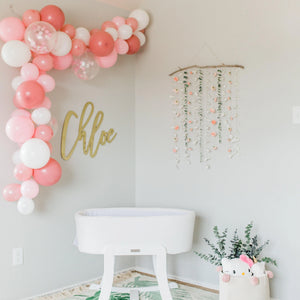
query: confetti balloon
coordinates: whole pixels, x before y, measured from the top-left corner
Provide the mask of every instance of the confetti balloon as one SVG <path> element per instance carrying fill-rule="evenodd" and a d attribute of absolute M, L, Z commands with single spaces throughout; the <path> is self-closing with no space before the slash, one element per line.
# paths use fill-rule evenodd
<path fill-rule="evenodd" d="M 78 57 L 74 57 L 73 63 L 72 65 L 72 69 L 75 75 L 79 78 L 83 80 L 90 80 L 96 77 L 99 71 L 99 67 L 97 63 L 93 54 L 93 53 L 89 52 L 85 52 L 84 54 Z"/>

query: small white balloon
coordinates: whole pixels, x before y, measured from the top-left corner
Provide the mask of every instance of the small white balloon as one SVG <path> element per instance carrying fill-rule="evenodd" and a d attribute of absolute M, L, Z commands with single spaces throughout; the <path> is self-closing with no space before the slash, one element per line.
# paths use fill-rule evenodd
<path fill-rule="evenodd" d="M 118 34 L 119 35 L 117 30 L 115 28 L 109 27 L 105 29 L 105 32 L 109 33 L 112 37 L 114 40 L 115 42 L 118 38 Z"/>
<path fill-rule="evenodd" d="M 134 33 L 135 37 L 136 35 L 140 41 L 140 46 L 143 46 L 145 44 L 146 40 L 146 39 L 145 35 L 141 32 L 138 31 Z"/>
<path fill-rule="evenodd" d="M 60 31 L 55 34 L 57 35 L 56 38 L 57 38 L 56 43 L 54 49 L 50 52 L 56 56 L 64 56 L 68 54 L 71 50 L 72 46 L 72 42 L 71 38 L 65 33 Z"/>
<path fill-rule="evenodd" d="M 20 158 L 20 150 L 18 150 L 14 152 L 12 156 L 12 160 L 15 165 L 21 164 L 22 162 Z"/>
<path fill-rule="evenodd" d="M 26 63 L 30 61 L 31 57 L 31 52 L 28 46 L 23 42 L 16 40 L 12 40 L 7 42 L 3 45 L 1 52 L 2 59 L 3 59 L 5 63 L 12 67 L 20 67 L 24 65 Z"/>
<path fill-rule="evenodd" d="M 51 119 L 51 113 L 48 109 L 44 107 L 41 107 L 34 110 L 33 111 L 31 115 L 31 119 L 33 120 L 35 124 L 39 125 L 43 125 L 49 123 Z"/>
<path fill-rule="evenodd" d="M 14 90 L 17 90 L 18 86 L 23 82 L 24 82 L 24 78 L 23 80 L 22 76 L 17 76 L 13 78 L 11 85 Z"/>
<path fill-rule="evenodd" d="M 118 29 L 119 36 L 120 38 L 125 40 L 130 38 L 133 32 L 132 29 L 132 27 L 128 25 L 124 24 L 125 25 L 121 25 Z"/>
<path fill-rule="evenodd" d="M 35 205 L 32 199 L 24 197 L 22 197 L 18 200 L 17 207 L 17 208 L 20 214 L 24 215 L 28 215 L 32 213 L 34 211 Z"/>
<path fill-rule="evenodd" d="M 137 10 L 132 11 L 129 17 L 135 18 L 138 22 L 138 30 L 142 30 L 142 29 L 146 28 L 149 23 L 149 17 L 148 13 L 144 10 L 140 9 L 135 9 Z"/>
<path fill-rule="evenodd" d="M 28 167 L 32 169 L 37 169 L 41 168 L 47 164 L 50 158 L 50 150 L 47 144 L 47 143 L 40 139 L 34 138 L 27 140 L 21 147 L 20 152 L 20 157 L 23 164 Z"/>
<path fill-rule="evenodd" d="M 86 28 L 82 27 L 78 27 L 77 29 L 76 27 L 75 39 L 79 39 L 83 41 L 88 47 L 90 39 L 90 34 L 88 30 Z"/>

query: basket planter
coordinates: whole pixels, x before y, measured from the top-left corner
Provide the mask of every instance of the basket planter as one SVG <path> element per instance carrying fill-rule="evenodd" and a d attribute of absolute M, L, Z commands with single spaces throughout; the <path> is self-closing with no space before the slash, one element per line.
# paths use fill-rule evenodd
<path fill-rule="evenodd" d="M 231 276 L 230 280 L 227 282 L 222 281 L 222 273 L 220 273 L 220 291 L 219 300 L 270 300 L 269 277 L 265 275 L 258 277 L 259 281 L 257 285 L 252 285 L 251 278 L 247 277 L 241 277 L 239 276 L 235 277 Z"/>

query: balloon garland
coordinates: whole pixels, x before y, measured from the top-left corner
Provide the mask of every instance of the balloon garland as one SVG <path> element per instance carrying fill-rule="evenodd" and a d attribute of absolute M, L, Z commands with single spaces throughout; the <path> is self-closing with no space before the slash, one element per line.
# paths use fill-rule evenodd
<path fill-rule="evenodd" d="M 50 141 L 55 133 L 57 125 L 50 112 L 51 101 L 45 94 L 55 89 L 55 80 L 45 72 L 52 69 L 64 70 L 70 67 L 78 78 L 85 80 L 90 80 L 96 77 L 100 68 L 109 68 L 116 64 L 119 55 L 131 55 L 137 53 L 146 40 L 144 31 L 149 22 L 149 15 L 143 10 L 137 9 L 132 12 L 127 19 L 117 16 L 110 21 L 104 22 L 100 28 L 95 28 L 90 31 L 83 27 L 76 28 L 69 24 L 65 24 L 65 16 L 62 10 L 54 5 L 47 5 L 39 11 L 30 9 L 24 12 L 22 19 L 11 17 L 3 19 L 0 23 L 0 37 L 5 43 L 2 48 L 1 55 L 5 63 L 12 67 L 20 68 L 20 76 L 15 77 L 12 81 L 12 87 L 16 92 L 13 102 L 17 109 L 12 114 L 6 125 L 6 133 L 8 137 L 19 145 L 20 149 L 13 154 L 14 170 L 14 176 L 21 184 L 15 183 L 7 185 L 3 191 L 4 198 L 8 201 L 17 201 L 17 209 L 22 215 L 27 215 L 33 212 L 35 207 L 33 199 L 39 194 L 39 185 L 50 186 L 58 182 L 61 177 L 61 166 L 55 159 L 51 158 L 52 147 Z"/>

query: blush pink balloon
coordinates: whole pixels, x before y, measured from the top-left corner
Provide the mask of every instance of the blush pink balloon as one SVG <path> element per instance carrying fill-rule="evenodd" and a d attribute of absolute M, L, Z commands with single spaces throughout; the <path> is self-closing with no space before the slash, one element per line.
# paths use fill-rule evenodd
<path fill-rule="evenodd" d="M 33 60 L 33 63 L 42 71 L 48 71 L 52 69 L 53 67 L 53 57 L 51 55 L 47 54 L 39 54 L 41 55 L 37 55 Z"/>
<path fill-rule="evenodd" d="M 31 117 L 31 113 L 29 111 L 22 109 L 18 109 L 14 111 L 11 115 L 13 117 L 25 117 L 30 119 Z"/>
<path fill-rule="evenodd" d="M 29 180 L 33 173 L 33 170 L 30 168 L 21 163 L 21 164 L 16 165 L 14 169 L 14 175 L 17 180 L 22 181 Z"/>
<path fill-rule="evenodd" d="M 72 63 L 73 59 L 72 54 L 70 53 L 66 54 L 68 55 L 62 56 L 53 56 L 53 59 L 54 69 L 59 70 L 64 70 L 70 67 Z"/>
<path fill-rule="evenodd" d="M 5 128 L 7 136 L 13 141 L 17 143 L 23 143 L 32 137 L 34 133 L 34 125 L 32 121 L 32 120 L 27 117 L 19 116 L 15 116 L 11 118 L 7 121 L 6 128 Z"/>
<path fill-rule="evenodd" d="M 129 49 L 129 46 L 125 40 L 121 39 L 117 39 L 115 43 L 115 49 L 118 54 L 123 55 L 127 53 Z"/>
<path fill-rule="evenodd" d="M 5 200 L 10 202 L 17 201 L 19 200 L 22 195 L 20 189 L 21 185 L 19 184 L 8 184 L 3 190 L 3 196 Z"/>
<path fill-rule="evenodd" d="M 59 163 L 54 159 L 50 158 L 49 162 L 43 167 L 39 169 L 35 169 L 33 173 L 33 176 L 37 183 L 44 186 L 49 186 L 53 185 L 58 182 L 61 177 L 61 167 Z"/>
<path fill-rule="evenodd" d="M 31 9 L 24 12 L 22 20 L 26 27 L 27 27 L 32 23 L 40 21 L 40 15 L 39 11 Z"/>
<path fill-rule="evenodd" d="M 0 38 L 5 42 L 13 40 L 23 40 L 25 31 L 25 27 L 23 23 L 19 18 L 13 17 L 3 19 L 0 23 Z"/>
<path fill-rule="evenodd" d="M 36 197 L 38 195 L 39 191 L 39 186 L 34 179 L 30 179 L 25 181 L 21 184 L 20 190 L 23 197 L 26 197 L 32 199 Z"/>
<path fill-rule="evenodd" d="M 75 27 L 73 25 L 69 24 L 65 24 L 62 28 L 61 31 L 65 32 L 72 40 L 75 37 L 76 31 Z"/>
<path fill-rule="evenodd" d="M 49 75 L 45 74 L 42 75 L 41 74 L 37 80 L 38 83 L 44 88 L 45 92 L 51 92 L 55 87 L 55 82 L 54 78 Z"/>
<path fill-rule="evenodd" d="M 43 88 L 38 82 L 34 81 L 25 81 L 18 86 L 14 100 L 14 104 L 19 108 L 33 109 L 41 105 L 45 97 L 45 92 Z"/>
<path fill-rule="evenodd" d="M 56 30 L 60 30 L 63 26 L 65 21 L 65 17 L 63 11 L 58 7 L 54 5 L 47 5 L 40 11 L 41 19 L 41 21 L 47 22 L 51 24 Z"/>
<path fill-rule="evenodd" d="M 26 64 L 22 66 L 20 73 L 24 81 L 33 80 L 37 80 L 37 79 L 39 76 L 39 69 L 35 64 L 31 63 L 26 63 Z"/>
<path fill-rule="evenodd" d="M 125 22 L 126 22 L 127 25 L 131 26 L 131 27 L 133 31 L 133 32 L 137 30 L 138 26 L 138 22 L 135 18 L 129 17 L 131 18 L 127 18 Z"/>
<path fill-rule="evenodd" d="M 101 57 L 95 57 L 95 59 L 99 66 L 103 68 L 109 68 L 113 66 L 117 62 L 118 56 L 118 55 L 115 49 L 107 56 Z"/>
<path fill-rule="evenodd" d="M 51 127 L 47 125 L 41 125 L 37 127 L 35 131 L 34 138 L 37 138 L 47 142 L 48 141 L 53 137 L 53 131 Z"/>
<path fill-rule="evenodd" d="M 73 39 L 72 43 L 72 47 L 71 54 L 74 56 L 79 56 L 83 55 L 86 49 L 86 45 L 82 40 L 78 39 Z"/>
<path fill-rule="evenodd" d="M 125 18 L 118 16 L 117 16 L 113 18 L 112 21 L 117 27 L 121 27 L 120 26 L 125 24 Z"/>
<path fill-rule="evenodd" d="M 43 102 L 40 107 L 44 107 L 48 109 L 50 109 L 52 105 L 51 100 L 47 97 L 46 96 Z"/>
<path fill-rule="evenodd" d="M 114 22 L 110 21 L 106 21 L 102 24 L 101 29 L 102 30 L 104 31 L 108 28 L 113 28 L 117 30 L 118 28 L 118 27 Z"/>

